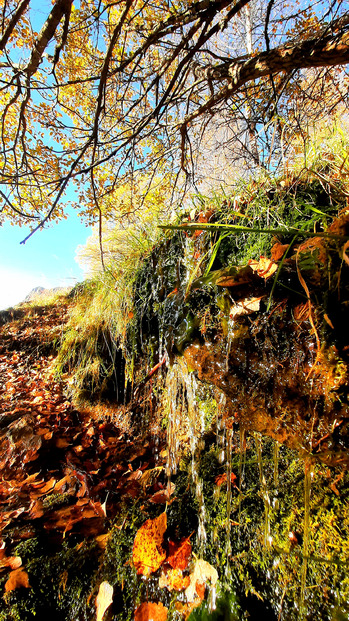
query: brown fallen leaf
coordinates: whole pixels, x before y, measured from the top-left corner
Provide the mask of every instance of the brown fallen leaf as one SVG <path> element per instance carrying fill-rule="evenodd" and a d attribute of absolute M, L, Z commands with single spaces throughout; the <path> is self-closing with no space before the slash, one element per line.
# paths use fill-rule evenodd
<path fill-rule="evenodd" d="M 271 260 L 275 262 L 281 259 L 289 247 L 289 244 L 282 244 L 279 242 L 277 242 L 272 246 L 271 251 Z"/>
<path fill-rule="evenodd" d="M 98 594 L 96 598 L 96 621 L 102 621 L 104 614 L 107 609 L 111 604 L 113 600 L 113 587 L 106 581 L 104 581 L 100 584 Z"/>
<path fill-rule="evenodd" d="M 157 504 L 164 504 L 168 502 L 175 489 L 175 485 L 171 482 L 166 488 L 158 491 L 153 494 L 149 499 L 150 502 Z"/>
<path fill-rule="evenodd" d="M 28 575 L 26 571 L 22 569 L 16 569 L 10 572 L 9 577 L 5 585 L 5 591 L 8 592 L 20 588 L 30 588 L 29 579 Z"/>
<path fill-rule="evenodd" d="M 234 287 L 239 286 L 241 285 L 246 284 L 250 281 L 246 278 L 242 278 L 240 279 L 236 276 L 232 276 L 226 275 L 228 276 L 223 276 L 217 279 L 216 284 L 217 286 L 224 287 Z"/>
<path fill-rule="evenodd" d="M 233 306 L 231 306 L 229 315 L 232 320 L 239 316 L 243 315 L 247 315 L 260 310 L 260 301 L 264 296 L 259 297 L 252 297 L 237 301 Z"/>
<path fill-rule="evenodd" d="M 43 502 L 39 499 L 35 499 L 37 500 L 33 500 L 29 508 L 29 517 L 32 519 L 37 519 L 42 517 L 44 513 L 43 506 Z"/>
<path fill-rule="evenodd" d="M 105 550 L 108 542 L 110 538 L 111 534 L 110 531 L 109 533 L 103 534 L 96 537 L 95 540 L 97 544 L 100 549 Z"/>
<path fill-rule="evenodd" d="M 141 527 L 136 534 L 133 547 L 132 559 L 134 565 L 137 570 L 137 574 L 141 574 L 147 576 L 156 571 L 166 558 L 166 552 L 162 549 L 163 537 L 167 527 L 167 516 L 165 512 L 154 519 L 147 520 Z"/>
<path fill-rule="evenodd" d="M 64 438 L 57 438 L 55 442 L 55 446 L 58 448 L 66 448 L 66 447 L 70 446 L 70 441 Z"/>
<path fill-rule="evenodd" d="M 33 482 L 31 485 L 34 491 L 32 491 L 30 495 L 32 499 L 36 499 L 50 492 L 54 489 L 56 483 L 56 479 L 55 478 L 51 478 L 48 482 L 43 481 Z"/>
<path fill-rule="evenodd" d="M 300 323 L 309 319 L 309 312 L 310 314 L 308 302 L 304 302 L 306 303 L 301 303 L 296 306 L 293 311 L 293 315 L 296 322 Z"/>
<path fill-rule="evenodd" d="M 164 607 L 162 603 L 153 603 L 143 602 L 135 611 L 134 621 L 166 621 L 167 617 L 168 609 Z"/>

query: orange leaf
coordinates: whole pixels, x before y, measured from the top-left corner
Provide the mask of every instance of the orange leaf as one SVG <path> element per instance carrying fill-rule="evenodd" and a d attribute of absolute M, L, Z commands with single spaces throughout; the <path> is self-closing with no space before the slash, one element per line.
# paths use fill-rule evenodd
<path fill-rule="evenodd" d="M 5 585 L 5 591 L 8 592 L 22 587 L 26 588 L 30 588 L 28 575 L 26 571 L 22 569 L 17 569 L 10 572 L 9 577 Z"/>
<path fill-rule="evenodd" d="M 0 561 L 0 569 L 2 569 L 6 567 L 8 567 L 13 570 L 15 570 L 19 568 L 22 564 L 22 562 L 21 557 L 17 556 L 13 556 L 9 557 L 2 557 Z"/>
<path fill-rule="evenodd" d="M 166 557 L 166 552 L 162 549 L 163 536 L 167 526 L 167 517 L 165 512 L 154 519 L 150 519 L 145 522 L 136 534 L 133 547 L 133 563 L 137 570 L 137 574 L 141 574 L 147 576 L 156 571 L 160 566 Z"/>
<path fill-rule="evenodd" d="M 201 600 L 203 600 L 205 596 L 205 593 L 206 585 L 198 582 L 197 581 L 195 587 L 196 593 L 200 599 Z"/>
<path fill-rule="evenodd" d="M 218 486 L 220 486 L 227 483 L 227 474 L 225 473 L 221 474 L 223 475 L 218 475 L 215 479 L 215 484 Z M 235 474 L 232 471 L 231 476 L 231 483 L 234 485 L 232 486 L 236 486 L 236 482 L 237 478 Z"/>
<path fill-rule="evenodd" d="M 271 249 L 271 259 L 276 262 L 282 258 L 286 251 L 289 247 L 289 244 L 281 244 L 280 242 L 276 242 Z"/>
<path fill-rule="evenodd" d="M 183 538 L 180 542 L 176 543 L 169 540 L 169 554 L 166 560 L 171 566 L 173 568 L 184 570 L 187 568 L 189 560 L 191 555 L 192 547 L 189 538 Z"/>
<path fill-rule="evenodd" d="M 168 609 L 164 607 L 162 603 L 152 603 L 144 602 L 137 608 L 135 612 L 134 621 L 166 621 L 167 617 Z"/>

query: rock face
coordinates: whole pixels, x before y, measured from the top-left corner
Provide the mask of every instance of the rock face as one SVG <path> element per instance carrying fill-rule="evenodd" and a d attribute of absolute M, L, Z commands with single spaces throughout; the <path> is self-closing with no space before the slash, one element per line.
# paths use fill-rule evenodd
<path fill-rule="evenodd" d="M 201 380 L 217 386 L 226 395 L 228 406 L 226 416 L 241 425 L 248 431 L 258 431 L 326 463 L 348 465 L 349 375 L 348 361 L 349 341 L 347 311 L 349 300 L 349 267 L 339 262 L 340 254 L 335 246 L 315 238 L 300 245 L 293 256 L 285 262 L 272 293 L 274 301 L 270 304 L 274 274 L 251 279 L 246 278 L 241 285 L 235 277 L 218 288 L 211 309 L 211 317 L 206 313 L 204 329 L 201 317 L 198 325 L 202 327 L 191 342 L 186 344 L 182 352 L 189 368 Z M 188 295 L 191 313 L 195 315 L 195 307 L 200 288 Z"/>
<path fill-rule="evenodd" d="M 195 342 L 187 347 L 183 354 L 189 367 L 200 380 L 217 386 L 227 397 L 226 420 L 228 424 L 238 423 L 247 431 L 257 431 L 304 453 L 312 454 L 326 463 L 337 464 L 349 464 L 348 456 L 345 448 L 347 444 L 348 404 L 348 364 L 341 358 L 333 345 L 317 350 L 316 338 L 310 333 L 311 327 L 307 320 L 298 325 L 291 321 L 291 308 L 277 310 L 272 317 L 259 314 L 238 320 L 235 325 L 231 342 L 222 346 L 222 342 Z"/>

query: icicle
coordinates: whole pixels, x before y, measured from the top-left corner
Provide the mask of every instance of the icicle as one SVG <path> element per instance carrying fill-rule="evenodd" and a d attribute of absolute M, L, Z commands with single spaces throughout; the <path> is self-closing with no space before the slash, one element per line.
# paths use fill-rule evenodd
<path fill-rule="evenodd" d="M 168 417 L 167 442 L 168 446 L 167 471 L 168 480 L 177 471 L 180 449 L 180 437 L 185 431 L 189 434 L 192 459 L 191 464 L 191 471 L 198 507 L 198 540 L 201 553 L 205 545 L 207 536 L 205 527 L 206 519 L 206 513 L 203 490 L 203 484 L 198 472 L 201 449 L 202 451 L 201 440 L 204 430 L 204 415 L 197 406 L 197 382 L 194 374 L 189 372 L 184 359 L 180 358 L 168 371 L 166 381 L 166 386 Z"/>
<path fill-rule="evenodd" d="M 310 535 L 310 506 L 311 484 L 313 473 L 313 467 L 310 461 L 306 459 L 305 464 L 304 493 L 304 522 L 303 543 L 303 547 L 302 551 L 303 559 L 300 582 L 301 582 L 299 608 L 299 620 L 301 621 L 306 618 L 305 593 L 309 551 Z"/>
<path fill-rule="evenodd" d="M 201 444 L 201 438 L 204 432 L 205 425 L 203 412 L 201 412 L 197 406 L 197 400 L 196 396 L 197 388 L 197 382 L 194 374 L 188 373 L 187 368 L 183 366 L 183 379 L 185 380 L 187 401 L 188 417 L 190 439 L 192 459 L 192 479 L 194 484 L 196 497 L 198 504 L 198 520 L 199 520 L 197 537 L 201 554 L 203 552 L 207 537 L 205 525 L 206 523 L 206 513 L 203 489 L 203 483 L 199 476 L 198 469 L 202 447 Z"/>

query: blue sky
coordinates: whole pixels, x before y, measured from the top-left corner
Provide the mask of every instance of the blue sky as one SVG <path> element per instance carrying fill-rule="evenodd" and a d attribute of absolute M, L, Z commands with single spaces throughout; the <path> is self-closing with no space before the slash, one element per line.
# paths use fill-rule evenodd
<path fill-rule="evenodd" d="M 85 243 L 87 238 L 91 233 L 91 228 L 85 226 L 77 216 L 72 209 L 67 209 L 68 219 L 36 233 L 23 245 L 19 244 L 29 232 L 29 227 L 12 226 L 7 223 L 0 227 L 0 310 L 19 303 L 35 286 L 42 286 L 46 288 L 71 285 L 83 279 L 83 272 L 75 260 L 76 249 L 78 245 Z"/>

